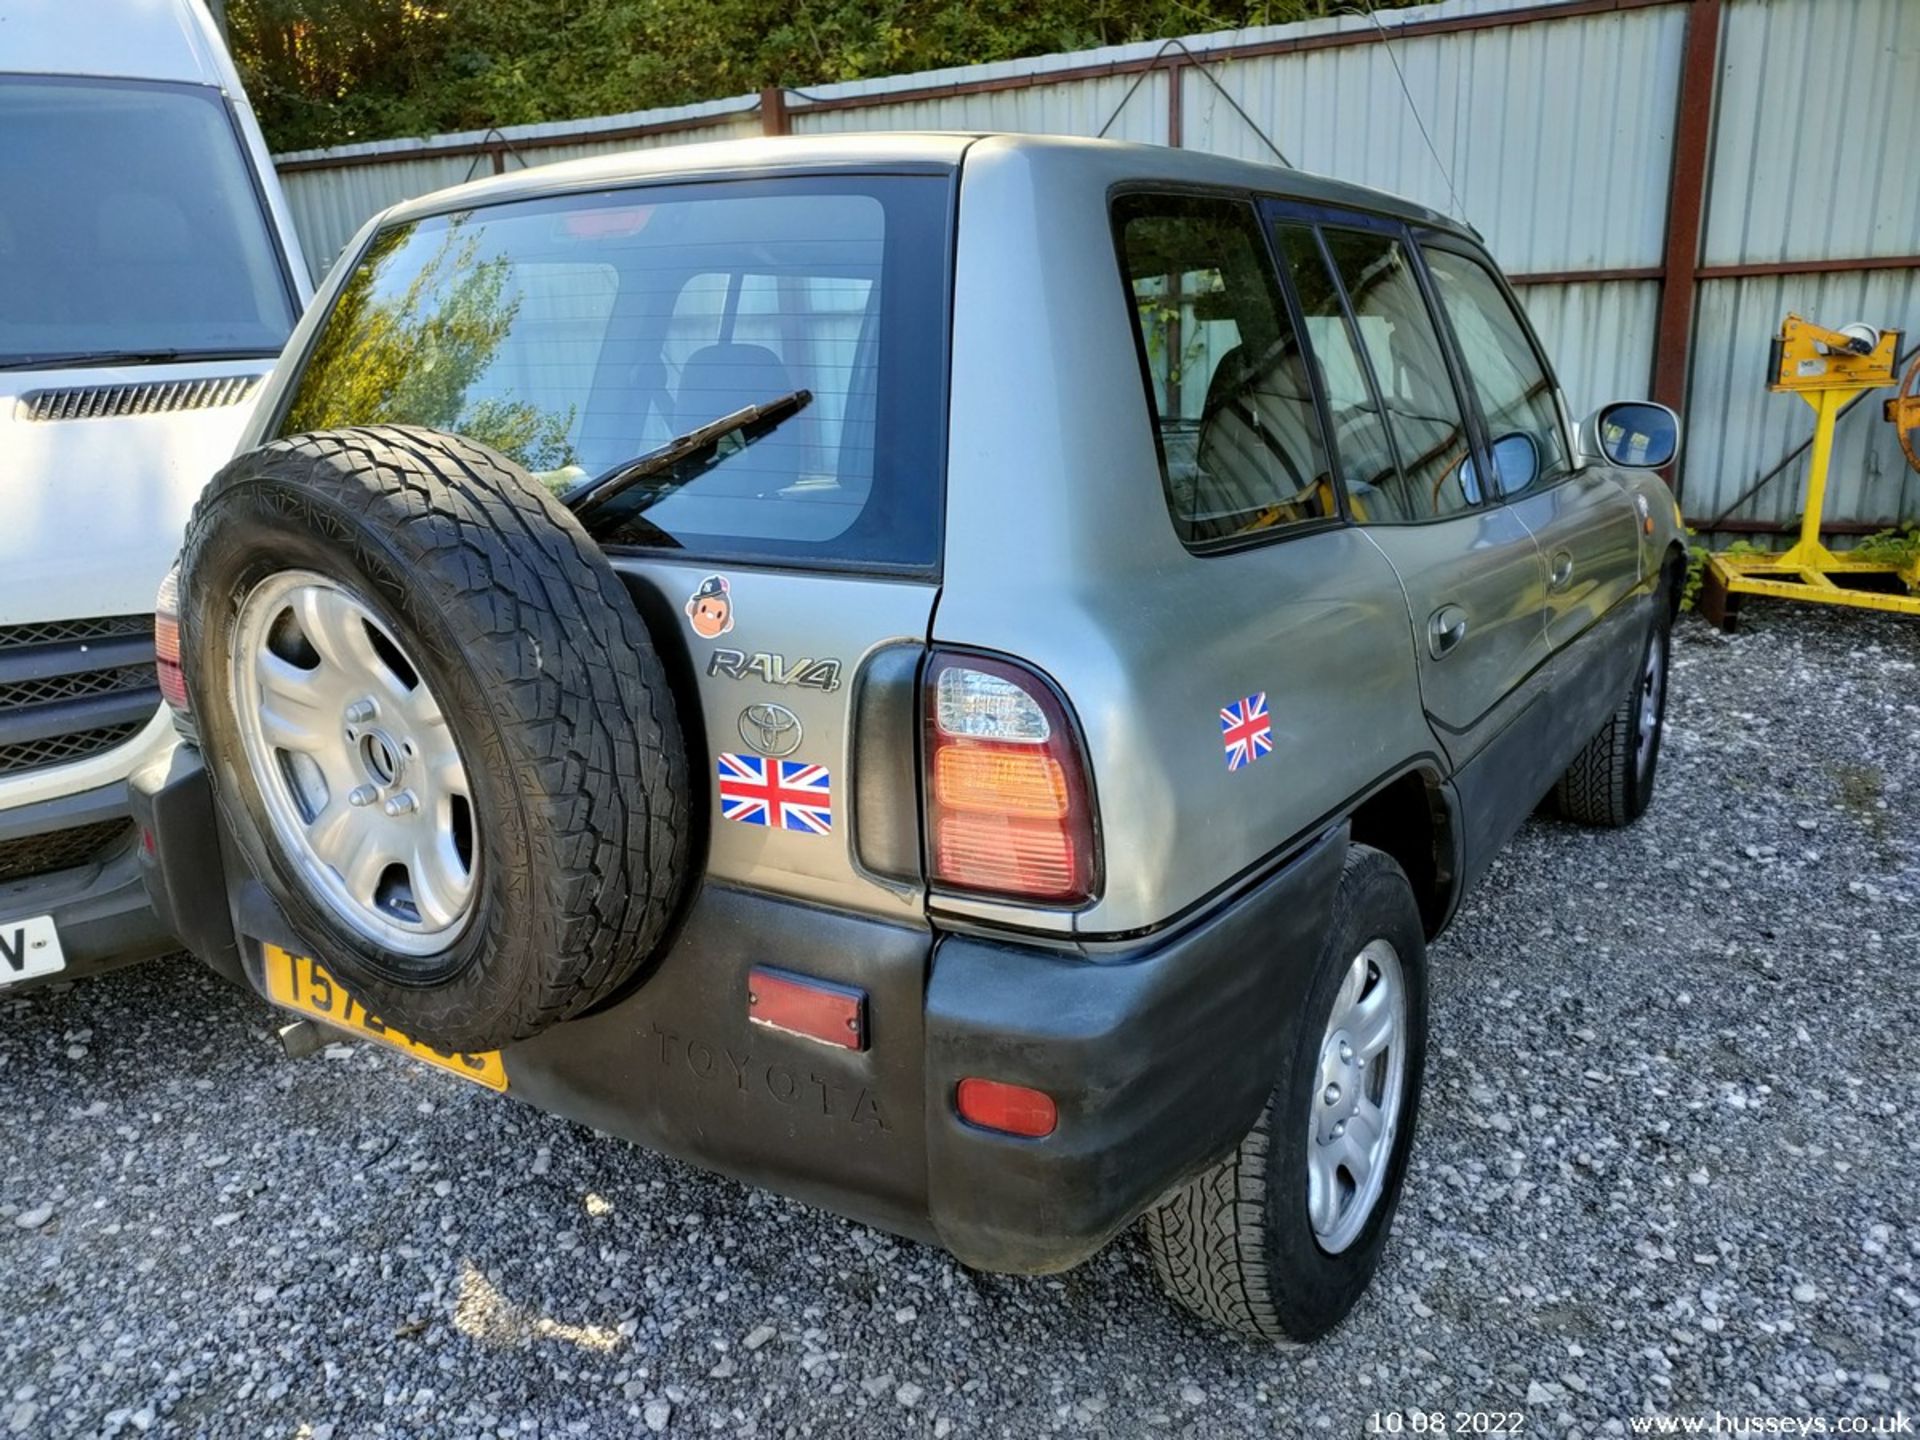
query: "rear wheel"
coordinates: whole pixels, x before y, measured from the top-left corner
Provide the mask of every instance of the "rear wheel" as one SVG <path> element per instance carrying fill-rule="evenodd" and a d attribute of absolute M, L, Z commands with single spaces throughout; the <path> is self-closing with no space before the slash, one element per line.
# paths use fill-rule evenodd
<path fill-rule="evenodd" d="M 1262 1114 L 1236 1151 L 1185 1185 L 1145 1217 L 1144 1227 L 1157 1276 L 1170 1295 L 1199 1316 L 1265 1341 L 1310 1341 L 1338 1325 L 1365 1291 L 1384 1247 L 1410 1155 L 1424 1068 L 1427 1016 L 1427 974 L 1423 932 L 1411 886 L 1397 864 L 1384 853 L 1357 844 L 1349 852 L 1291 1056 Z"/>
<path fill-rule="evenodd" d="M 183 657 L 208 765 L 231 835 L 296 932 L 352 995 L 387 1023 L 448 1050 L 491 1050 L 584 1011 L 633 979 L 660 944 L 684 890 L 689 862 L 690 778 L 664 671 L 621 581 L 572 517 L 504 456 L 453 437 L 402 426 L 293 436 L 236 459 L 210 485 L 192 519 L 182 560 Z"/>
<path fill-rule="evenodd" d="M 1556 783 L 1552 795 L 1555 810 L 1566 819 L 1592 826 L 1617 829 L 1635 822 L 1651 803 L 1662 740 L 1670 654 L 1670 620 L 1666 604 L 1662 600 L 1646 638 L 1636 676 L 1617 708 Z"/>

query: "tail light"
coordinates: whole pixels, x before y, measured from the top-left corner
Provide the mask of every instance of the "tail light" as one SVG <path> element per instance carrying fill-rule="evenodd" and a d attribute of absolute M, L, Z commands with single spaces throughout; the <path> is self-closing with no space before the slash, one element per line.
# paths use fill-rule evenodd
<path fill-rule="evenodd" d="M 180 661 L 179 596 L 179 572 L 177 564 L 168 571 L 161 584 L 155 602 L 155 644 L 157 676 L 162 695 L 170 707 L 184 714 L 191 709 Z"/>
<path fill-rule="evenodd" d="M 1077 729 L 1055 689 L 1039 675 L 1012 662 L 967 655 L 936 655 L 927 670 L 925 731 L 927 818 L 932 877 L 941 887 L 1018 900 L 1074 905 L 1092 897 L 1098 886 L 1097 824 Z"/>

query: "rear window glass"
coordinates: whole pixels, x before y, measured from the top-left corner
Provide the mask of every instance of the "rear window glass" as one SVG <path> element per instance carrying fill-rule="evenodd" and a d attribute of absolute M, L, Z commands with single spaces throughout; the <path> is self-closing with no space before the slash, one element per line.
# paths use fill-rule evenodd
<path fill-rule="evenodd" d="M 662 187 L 513 203 L 423 219 L 380 232 L 347 282 L 303 368 L 279 432 L 402 422 L 451 431 L 500 449 L 558 494 L 623 466 L 712 421 L 804 391 L 807 403 L 749 444 L 729 435 L 698 474 L 673 470 L 633 486 L 596 517 L 603 543 L 695 549 L 702 554 L 916 567 L 936 562 L 944 443 L 946 183 L 935 177 L 801 178 Z"/>

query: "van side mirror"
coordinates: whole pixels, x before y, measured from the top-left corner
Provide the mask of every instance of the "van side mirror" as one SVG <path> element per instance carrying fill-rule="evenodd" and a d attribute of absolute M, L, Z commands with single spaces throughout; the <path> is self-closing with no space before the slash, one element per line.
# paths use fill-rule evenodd
<path fill-rule="evenodd" d="M 1678 452 L 1680 440 L 1680 421 L 1676 413 L 1664 405 L 1642 401 L 1626 401 L 1603 406 L 1580 424 L 1578 440 L 1581 456 L 1627 468 L 1656 469 L 1672 463 Z"/>

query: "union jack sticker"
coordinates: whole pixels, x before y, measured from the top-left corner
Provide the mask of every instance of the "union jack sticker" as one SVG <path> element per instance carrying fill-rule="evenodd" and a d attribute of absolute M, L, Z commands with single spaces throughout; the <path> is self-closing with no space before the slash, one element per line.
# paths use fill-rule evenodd
<path fill-rule="evenodd" d="M 824 767 L 803 762 L 721 752 L 716 759 L 722 817 L 742 823 L 822 835 L 832 832 L 832 800 L 829 771 Z"/>
<path fill-rule="evenodd" d="M 1265 692 L 1260 692 L 1220 711 L 1222 737 L 1228 770 L 1235 771 L 1248 767 L 1256 760 L 1272 751 L 1272 736 Z"/>

